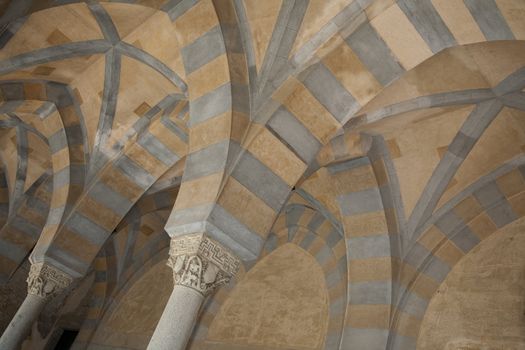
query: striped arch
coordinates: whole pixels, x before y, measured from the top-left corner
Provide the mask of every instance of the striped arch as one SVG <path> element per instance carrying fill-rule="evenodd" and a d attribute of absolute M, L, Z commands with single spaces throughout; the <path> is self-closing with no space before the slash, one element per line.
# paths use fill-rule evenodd
<path fill-rule="evenodd" d="M 374 349 L 386 348 L 391 314 L 395 291 L 394 279 L 397 273 L 397 262 L 399 258 L 399 238 L 395 215 L 390 215 L 393 209 L 390 199 L 392 178 L 385 168 L 384 155 L 379 152 L 370 152 L 370 156 L 328 166 L 328 170 L 332 176 L 338 194 L 337 199 L 344 229 L 348 270 L 349 301 L 347 306 L 344 333 L 341 347 L 346 348 L 360 348 L 369 346 Z M 375 144 L 373 148 L 380 148 Z M 380 139 L 373 142 L 378 143 Z"/>
<path fill-rule="evenodd" d="M 225 197 L 232 187 L 228 177 L 240 149 L 239 145 L 249 122 L 250 114 L 250 100 L 248 70 L 238 23 L 238 17 L 233 2 L 229 0 L 212 1 L 205 0 L 197 2 L 181 2 L 171 17 L 181 37 L 182 56 L 188 83 L 190 117 L 189 122 L 189 147 L 180 192 L 165 230 L 172 236 L 193 232 L 206 232 L 247 260 L 255 260 L 257 248 L 253 249 L 254 241 L 260 247 L 262 239 L 257 236 L 246 235 L 241 225 L 234 226 L 230 224 L 235 219 L 228 211 L 227 205 L 221 205 L 220 197 Z M 193 24 L 197 15 L 203 18 L 198 27 Z"/>
<path fill-rule="evenodd" d="M 177 195 L 178 186 L 153 193 L 144 195 L 125 216 L 115 230 L 115 234 L 108 239 L 94 260 L 93 267 L 95 271 L 95 281 L 91 292 L 93 296 L 90 302 L 90 307 L 87 318 L 83 323 L 75 344 L 80 348 L 89 343 L 97 327 L 111 303 L 115 303 L 113 299 L 118 290 L 129 281 L 129 285 L 133 284 L 135 273 L 141 274 L 138 278 L 159 261 L 167 258 L 168 237 L 163 228 Z M 148 265 L 144 269 L 140 269 L 144 264 Z"/>
<path fill-rule="evenodd" d="M 335 227 L 332 222 L 318 211 L 301 204 L 290 203 L 283 210 L 272 229 L 261 255 L 261 259 L 286 243 L 291 243 L 295 244 L 313 256 L 321 267 L 325 274 L 325 279 L 329 295 L 330 304 L 329 309 L 329 322 L 325 345 L 325 349 L 339 349 L 343 332 L 346 305 L 348 301 L 347 260 L 345 242 L 343 235 L 339 228 Z"/>
<path fill-rule="evenodd" d="M 295 244 L 313 256 L 325 272 L 325 276 L 330 299 L 330 314 L 328 332 L 325 345 L 325 349 L 338 349 L 341 338 L 347 294 L 345 244 L 340 231 L 332 225 L 330 221 L 311 208 L 296 204 L 289 204 L 283 211 L 278 218 L 270 233 L 259 258 L 261 259 L 288 242 Z M 213 297 L 209 299 L 204 307 L 191 340 L 190 348 L 197 346 L 207 339 L 208 330 L 223 304 L 245 273 L 243 269 L 228 285 L 218 291 Z"/>
<path fill-rule="evenodd" d="M 183 123 L 171 114 L 165 114 L 160 113 L 130 142 L 126 146 L 116 158 L 102 169 L 84 191 L 70 213 L 57 230 L 45 231 L 32 254 L 32 259 L 49 261 L 75 276 L 83 276 L 105 241 L 126 214 L 151 186 L 180 159 L 186 155 L 185 131 Z"/>
<path fill-rule="evenodd" d="M 27 256 L 36 243 L 48 216 L 52 194 L 53 178 L 44 173 L 23 195 L 20 207 L 10 216 L 0 230 L 0 283 L 6 283 Z"/>
<path fill-rule="evenodd" d="M 4 101 L 0 108 L 2 113 L 17 115 L 18 112 L 25 116 L 20 119 L 20 125 L 25 125 L 47 142 L 51 155 L 52 177 L 52 187 L 49 212 L 46 216 L 46 222 L 44 230 L 57 226 L 82 191 L 84 184 L 86 156 L 84 140 L 85 131 L 83 123 L 83 118 L 74 95 L 67 86 L 60 83 L 28 80 L 28 81 L 1 82 L 0 87 Z M 42 230 L 34 227 L 22 240 L 16 240 L 20 245 L 14 251 L 17 255 L 12 257 L 7 273 L 3 278 L 7 278 L 14 270 L 18 264 L 27 254 L 38 238 Z M 33 128 L 30 124 L 38 125 L 38 129 Z M 20 198 L 22 193 L 17 193 Z"/>
<path fill-rule="evenodd" d="M 168 254 L 169 240 L 163 228 L 169 214 L 169 210 L 173 202 L 166 208 L 146 213 L 131 220 L 126 224 L 121 226 L 117 232 L 108 240 L 95 259 L 93 264 L 95 271 L 95 281 L 91 292 L 92 296 L 88 313 L 75 342 L 76 348 L 82 348 L 90 342 L 104 316 L 109 313 L 118 305 L 121 298 L 136 281 L 153 266 L 163 260 L 167 259 Z"/>
<path fill-rule="evenodd" d="M 389 349 L 415 349 L 420 326 L 428 305 L 435 292 L 455 265 L 480 242 L 501 228 L 525 215 L 525 158 L 521 156 L 510 163 L 506 164 L 480 179 L 451 200 L 428 220 L 418 239 L 407 253 L 403 260 L 400 281 L 403 292 L 398 302 L 393 323 Z"/>

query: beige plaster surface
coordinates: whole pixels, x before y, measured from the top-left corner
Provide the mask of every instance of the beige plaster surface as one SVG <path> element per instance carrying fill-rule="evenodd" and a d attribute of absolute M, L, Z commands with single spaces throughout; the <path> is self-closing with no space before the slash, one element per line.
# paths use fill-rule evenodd
<path fill-rule="evenodd" d="M 525 245 L 525 217 L 496 232 L 475 248 L 455 266 L 438 290 L 430 303 L 422 323 L 417 348 L 419 350 L 521 350 L 525 349 L 525 256 L 523 252 Z"/>
<path fill-rule="evenodd" d="M 313 257 L 293 244 L 286 244 L 266 257 L 247 273 L 231 293 L 209 328 L 207 342 L 201 349 L 321 349 L 324 343 L 328 314 L 327 305 L 328 299 L 323 272 Z"/>
<path fill-rule="evenodd" d="M 95 19 L 91 14 L 86 4 L 82 3 L 76 3 L 52 8 L 36 12 L 31 15 L 20 30 L 16 34 L 0 51 L 0 59 L 14 56 L 28 51 L 62 44 L 74 41 L 81 41 L 99 39 L 104 38 Z"/>
<path fill-rule="evenodd" d="M 161 261 L 153 267 L 137 281 L 133 285 L 125 294 L 114 311 L 104 317 L 93 338 L 93 344 L 126 349 L 145 349 L 153 332 L 171 292 L 173 284 L 172 279 L 172 272 L 170 268 L 166 266 L 165 261 Z"/>
<path fill-rule="evenodd" d="M 277 18 L 283 1 L 281 0 L 267 0 L 263 1 L 257 0 L 244 0 L 244 4 L 249 24 L 252 41 L 254 49 L 256 64 L 258 72 L 261 69 L 266 51 L 268 47 Z"/>
<path fill-rule="evenodd" d="M 333 0 L 329 1 L 323 0 L 310 0 L 309 4 L 299 30 L 291 53 L 292 55 L 300 48 L 316 35 L 321 29 L 325 25 L 334 17 L 343 10 L 345 6 L 349 5 L 353 1 L 349 0 Z"/>
<path fill-rule="evenodd" d="M 406 216 L 409 216 L 423 191 L 435 168 L 464 121 L 475 106 L 461 106 L 459 107 L 435 108 L 412 112 L 397 116 L 378 124 L 373 130 L 377 131 L 382 130 L 394 164 L 398 178 Z"/>

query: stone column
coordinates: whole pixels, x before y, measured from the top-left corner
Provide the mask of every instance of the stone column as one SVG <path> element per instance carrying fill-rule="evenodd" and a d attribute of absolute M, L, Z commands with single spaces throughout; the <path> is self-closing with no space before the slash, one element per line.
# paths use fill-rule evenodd
<path fill-rule="evenodd" d="M 67 288 L 73 280 L 71 276 L 45 263 L 36 263 L 31 265 L 29 275 L 27 280 L 28 286 L 28 293 L 25 299 L 0 339 L 0 349 L 5 350 L 18 350 L 23 342 L 29 334 L 32 326 L 49 300 Z"/>
<path fill-rule="evenodd" d="M 191 335 L 201 307 L 206 297 L 213 293 L 216 288 L 227 283 L 238 271 L 240 262 L 228 249 L 203 234 L 193 234 L 172 238 L 170 246 L 170 253 L 168 264 L 173 270 L 174 288 L 149 344 L 147 349 L 154 350 L 184 350 Z"/>

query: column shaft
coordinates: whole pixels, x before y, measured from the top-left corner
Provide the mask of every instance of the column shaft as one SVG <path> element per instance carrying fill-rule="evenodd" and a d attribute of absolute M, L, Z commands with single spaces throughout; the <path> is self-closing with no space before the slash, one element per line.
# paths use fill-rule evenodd
<path fill-rule="evenodd" d="M 175 285 L 170 297 L 148 346 L 148 350 L 184 350 L 192 333 L 199 311 L 204 300 L 204 296 L 200 293 L 191 288 L 179 285 Z"/>
<path fill-rule="evenodd" d="M 171 238 L 170 255 L 168 265 L 173 269 L 174 287 L 172 293 L 148 346 L 148 350 L 184 350 L 192 333 L 201 307 L 206 297 L 210 295 L 216 288 L 227 283 L 238 271 L 241 262 L 225 247 L 200 233 Z"/>
<path fill-rule="evenodd" d="M 33 324 L 37 319 L 40 313 L 46 304 L 46 299 L 32 294 L 28 294 L 12 320 L 11 321 L 0 339 L 0 349 L 5 350 L 18 350 L 23 342 L 29 334 Z"/>

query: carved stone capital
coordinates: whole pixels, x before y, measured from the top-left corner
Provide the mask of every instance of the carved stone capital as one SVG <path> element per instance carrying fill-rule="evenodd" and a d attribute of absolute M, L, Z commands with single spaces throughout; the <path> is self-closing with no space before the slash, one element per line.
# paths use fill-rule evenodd
<path fill-rule="evenodd" d="M 44 298 L 50 298 L 58 294 L 69 286 L 73 280 L 71 276 L 52 266 L 45 263 L 33 263 L 31 266 L 27 280 L 28 286 L 28 294 L 35 295 Z"/>
<path fill-rule="evenodd" d="M 167 264 L 173 269 L 174 284 L 181 285 L 194 289 L 206 297 L 210 294 L 218 287 L 227 283 L 237 272 L 240 266 L 240 260 L 236 257 L 226 248 L 217 242 L 202 234 L 192 234 L 184 236 L 176 237 L 171 239 L 169 259 Z"/>

